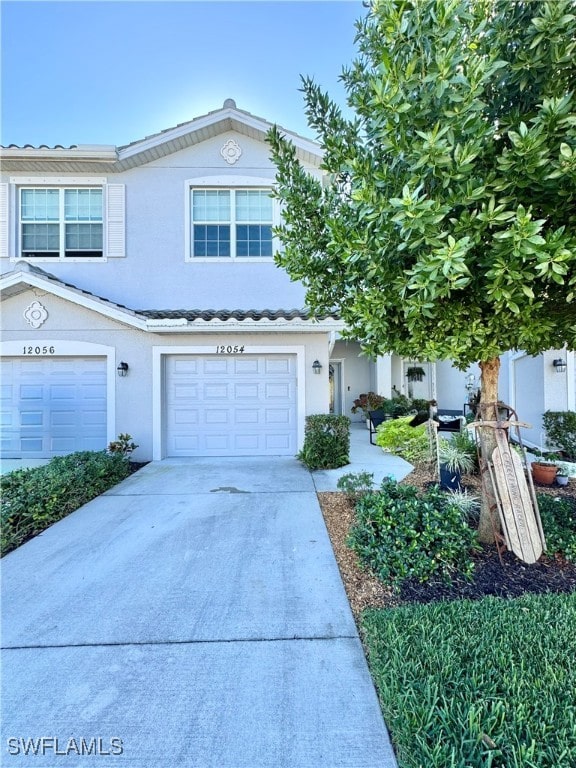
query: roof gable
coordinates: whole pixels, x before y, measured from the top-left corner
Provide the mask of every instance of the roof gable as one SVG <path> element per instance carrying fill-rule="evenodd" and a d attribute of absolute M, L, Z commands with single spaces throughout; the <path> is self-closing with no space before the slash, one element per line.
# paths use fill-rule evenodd
<path fill-rule="evenodd" d="M 78 145 L 69 148 L 57 147 L 12 146 L 0 148 L 0 154 L 4 171 L 57 171 L 61 170 L 121 172 L 148 163 L 228 132 L 233 131 L 261 142 L 265 140 L 266 135 L 273 124 L 264 119 L 237 108 L 233 99 L 227 99 L 222 108 L 160 132 L 120 147 Z M 294 145 L 300 160 L 315 167 L 320 165 L 322 153 L 318 144 L 284 128 L 280 128 Z"/>

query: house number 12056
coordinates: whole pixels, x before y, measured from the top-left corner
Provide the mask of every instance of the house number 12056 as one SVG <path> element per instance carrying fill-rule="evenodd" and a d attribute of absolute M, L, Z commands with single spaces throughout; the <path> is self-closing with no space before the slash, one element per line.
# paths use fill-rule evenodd
<path fill-rule="evenodd" d="M 234 354 L 243 353 L 245 348 L 244 345 L 240 346 L 241 345 L 219 345 L 216 349 L 217 354 Z"/>
<path fill-rule="evenodd" d="M 55 354 L 55 346 L 23 346 L 23 355 L 51 355 Z"/>

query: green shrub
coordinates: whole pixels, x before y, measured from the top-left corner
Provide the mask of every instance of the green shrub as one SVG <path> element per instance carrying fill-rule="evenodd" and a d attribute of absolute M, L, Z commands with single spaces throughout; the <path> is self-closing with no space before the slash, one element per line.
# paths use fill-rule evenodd
<path fill-rule="evenodd" d="M 0 549 L 2 556 L 110 488 L 130 474 L 130 464 L 123 455 L 84 451 L 54 458 L 46 465 L 30 469 L 17 470 L 0 477 L 2 500 Z"/>
<path fill-rule="evenodd" d="M 362 618 L 362 632 L 371 669 L 400 768 L 574 768 L 576 761 L 575 693 L 576 687 L 576 594 L 552 595 L 529 595 L 516 599 L 487 598 L 479 601 L 460 601 L 402 606 L 398 608 L 365 612 Z"/>
<path fill-rule="evenodd" d="M 547 446 L 561 449 L 570 461 L 576 461 L 576 412 L 570 411 L 546 411 L 543 415 L 543 424 L 547 437 Z"/>
<path fill-rule="evenodd" d="M 374 474 L 366 471 L 357 473 L 349 473 L 339 478 L 337 482 L 337 489 L 345 493 L 352 502 L 356 502 L 364 495 L 371 492 L 374 487 Z"/>
<path fill-rule="evenodd" d="M 559 554 L 563 555 L 572 562 L 576 562 L 576 501 L 572 498 L 564 498 L 556 497 L 546 494 L 537 494 L 537 499 L 547 546 L 547 551 L 549 555 Z"/>
<path fill-rule="evenodd" d="M 115 453 L 120 454 L 125 457 L 127 457 L 135 450 L 140 447 L 132 441 L 132 436 L 127 433 L 120 433 L 115 441 L 110 442 L 107 449 L 108 453 Z"/>
<path fill-rule="evenodd" d="M 416 487 L 398 484 L 393 480 L 389 479 L 382 482 L 381 491 L 362 496 L 356 507 L 356 520 L 350 531 L 348 544 L 358 555 L 362 563 L 373 570 L 382 580 L 396 589 L 407 579 L 412 578 L 424 582 L 434 577 L 449 580 L 451 573 L 455 571 L 465 575 L 471 575 L 473 568 L 471 553 L 476 543 L 475 534 L 457 504 L 451 502 L 451 497 L 434 488 L 420 497 Z"/>
<path fill-rule="evenodd" d="M 385 413 L 395 419 L 404 416 L 406 416 L 415 410 L 412 400 L 406 396 L 398 394 L 385 402 L 381 408 Z"/>
<path fill-rule="evenodd" d="M 304 445 L 297 457 L 309 470 L 338 468 L 349 463 L 350 438 L 350 419 L 345 416 L 330 414 L 318 414 L 308 416 L 306 420 Z"/>
<path fill-rule="evenodd" d="M 417 463 L 431 459 L 431 444 L 426 423 L 412 428 L 410 424 L 414 416 L 405 416 L 391 420 L 382 422 L 376 429 L 376 444 L 394 454 L 401 456 L 411 463 Z"/>

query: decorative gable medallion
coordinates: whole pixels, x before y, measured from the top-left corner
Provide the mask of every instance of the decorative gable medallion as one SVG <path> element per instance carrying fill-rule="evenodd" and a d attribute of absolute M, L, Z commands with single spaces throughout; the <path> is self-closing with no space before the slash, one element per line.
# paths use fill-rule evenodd
<path fill-rule="evenodd" d="M 48 318 L 48 313 L 45 307 L 39 301 L 34 301 L 26 308 L 23 314 L 24 317 L 30 326 L 34 329 L 40 328 Z"/>
<path fill-rule="evenodd" d="M 229 139 L 223 146 L 220 151 L 220 153 L 223 158 L 229 165 L 233 165 L 238 161 L 242 154 L 241 148 L 237 142 L 233 139 Z"/>

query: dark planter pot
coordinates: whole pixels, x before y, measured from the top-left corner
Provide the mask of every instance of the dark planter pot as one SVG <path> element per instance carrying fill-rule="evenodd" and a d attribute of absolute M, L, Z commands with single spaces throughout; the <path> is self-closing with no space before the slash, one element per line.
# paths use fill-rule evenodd
<path fill-rule="evenodd" d="M 555 465 L 543 464 L 536 462 L 532 462 L 531 469 L 534 482 L 544 485 L 551 485 L 554 483 L 558 469 Z"/>
<path fill-rule="evenodd" d="M 460 471 L 451 471 L 447 469 L 445 465 L 441 464 L 440 467 L 440 486 L 443 490 L 458 491 L 462 491 L 461 476 Z"/>

